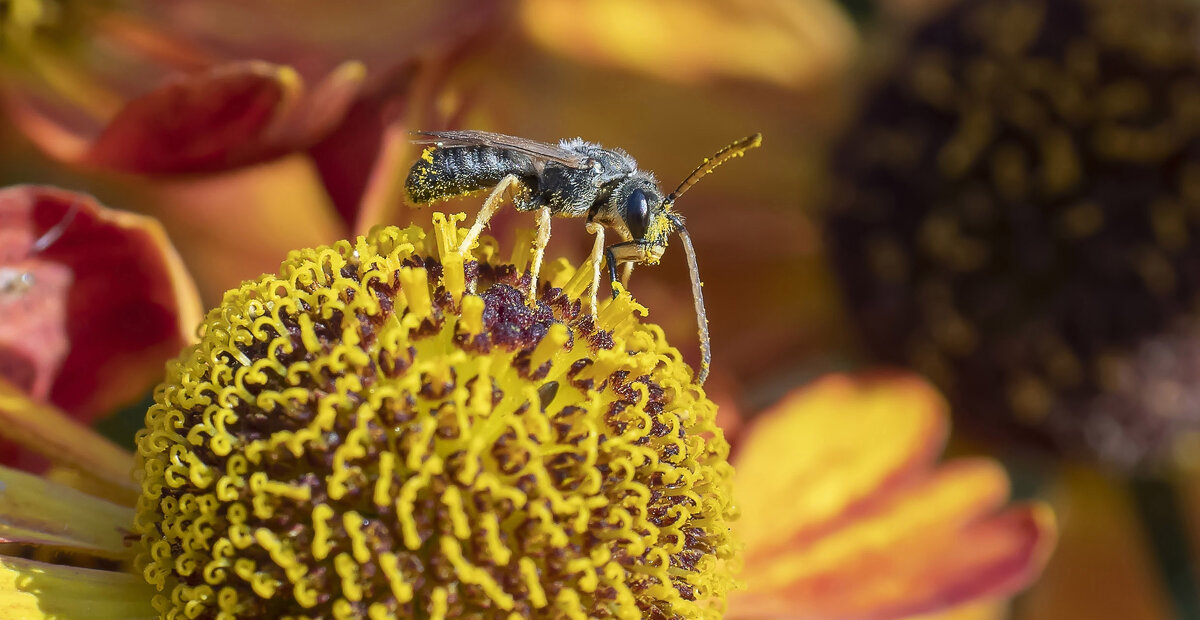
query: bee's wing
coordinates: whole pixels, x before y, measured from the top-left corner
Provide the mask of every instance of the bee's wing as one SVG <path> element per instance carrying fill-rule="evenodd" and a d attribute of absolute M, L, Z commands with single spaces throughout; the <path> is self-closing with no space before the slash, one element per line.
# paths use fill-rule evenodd
<path fill-rule="evenodd" d="M 512 150 L 523 153 L 537 160 L 557 162 L 573 168 L 588 168 L 592 161 L 585 155 L 554 145 L 502 134 L 475 130 L 453 130 L 451 131 L 419 131 L 411 132 L 413 142 L 420 144 L 433 144 L 439 147 L 487 146 Z"/>

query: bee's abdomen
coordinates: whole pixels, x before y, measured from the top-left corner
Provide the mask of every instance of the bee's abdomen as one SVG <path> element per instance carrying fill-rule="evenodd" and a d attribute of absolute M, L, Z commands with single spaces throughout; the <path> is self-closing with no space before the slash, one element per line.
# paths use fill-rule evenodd
<path fill-rule="evenodd" d="M 530 158 L 523 154 L 507 150 L 488 147 L 462 147 L 440 148 L 435 146 L 426 149 L 411 170 L 406 181 L 406 188 L 413 203 L 424 204 L 460 196 L 497 185 L 501 179 L 510 174 L 520 176 L 526 184 L 534 180 L 534 173 Z"/>

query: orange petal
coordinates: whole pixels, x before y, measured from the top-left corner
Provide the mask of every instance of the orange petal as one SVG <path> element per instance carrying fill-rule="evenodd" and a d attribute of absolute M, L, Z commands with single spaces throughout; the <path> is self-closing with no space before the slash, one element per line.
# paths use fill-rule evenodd
<path fill-rule="evenodd" d="M 0 190 L 0 226 L 8 236 L 24 238 L 27 257 L 0 267 L 32 275 L 22 287 L 9 290 L 5 321 L 20 320 L 30 328 L 24 335 L 9 328 L 0 329 L 0 347 L 25 350 L 45 346 L 50 352 L 64 339 L 70 344 L 59 364 L 31 357 L 37 370 L 53 378 L 48 399 L 75 416 L 87 420 L 138 398 L 162 373 L 163 363 L 191 341 L 202 314 L 195 288 L 159 224 L 151 218 L 104 208 L 89 196 L 47 187 L 20 186 Z M 31 382 L 17 382 L 35 399 L 45 396 L 36 389 L 43 376 Z M 47 247 L 35 249 L 31 245 L 40 238 Z"/>
<path fill-rule="evenodd" d="M 917 616 L 909 616 L 904 620 L 1004 620 L 1010 616 L 1007 602 L 997 601 L 983 601 L 960 606 L 947 610 L 930 614 L 924 614 Z"/>
<path fill-rule="evenodd" d="M 1008 498 L 1008 481 L 1003 469 L 988 459 L 964 459 L 933 468 L 947 428 L 941 398 L 922 381 L 901 376 L 866 378 L 834 376 L 794 393 L 747 431 L 735 457 L 735 494 L 744 511 L 738 532 L 747 543 L 743 576 L 748 588 L 731 599 L 732 617 L 859 618 L 895 618 L 1003 597 L 1028 584 L 1040 572 L 1055 538 L 1054 516 L 1044 506 L 1017 507 L 995 514 Z"/>
<path fill-rule="evenodd" d="M 755 420 L 735 449 L 735 490 L 744 515 L 738 523 L 748 548 L 773 542 L 784 532 L 789 536 L 812 537 L 838 525 L 838 519 L 890 486 L 902 485 L 929 467 L 942 449 L 948 426 L 943 400 L 927 383 L 914 377 L 898 375 L 867 378 L 832 376 L 795 391 Z"/>
<path fill-rule="evenodd" d="M 347 234 L 321 187 L 319 178 L 311 162 L 299 153 L 272 161 L 219 175 L 166 179 L 140 187 L 140 191 L 151 198 L 153 204 L 170 206 L 156 210 L 156 214 L 173 239 L 208 305 L 219 302 L 224 292 L 246 279 L 277 270 L 281 261 L 294 249 L 329 244 Z"/>
<path fill-rule="evenodd" d="M 772 531 L 773 539 L 747 548 L 746 578 L 760 580 L 752 586 L 778 587 L 799 579 L 813 578 L 840 569 L 848 563 L 891 559 L 888 554 L 896 545 L 908 538 L 935 536 L 941 538 L 1000 506 L 1008 496 L 1008 481 L 1002 469 L 989 460 L 962 460 L 945 465 L 927 479 L 886 490 L 816 531 L 801 529 Z M 802 565 L 791 560 L 801 556 L 806 560 Z"/>
<path fill-rule="evenodd" d="M 1061 540 L 1043 575 L 1022 599 L 1022 618 L 1029 620 L 1057 620 L 1063 618 L 1085 618 L 1089 620 L 1117 620 L 1174 617 L 1169 596 L 1148 545 L 1142 523 L 1127 490 L 1127 482 L 1078 467 L 1067 467 L 1049 491 L 1048 497 L 1062 521 Z"/>
<path fill-rule="evenodd" d="M 1039 574 L 1054 543 L 1055 527 L 1052 513 L 1045 506 L 1014 507 L 998 515 L 963 525 L 952 522 L 940 530 L 936 518 L 910 529 L 883 521 L 857 526 L 814 545 L 817 550 L 794 549 L 792 554 L 779 555 L 750 569 L 755 558 L 747 558 L 749 590 L 736 594 L 731 603 L 732 617 L 777 616 L 834 619 L 896 618 L 931 612 L 974 601 L 1008 595 L 1029 584 Z M 897 507 L 897 512 L 921 510 L 912 506 Z"/>

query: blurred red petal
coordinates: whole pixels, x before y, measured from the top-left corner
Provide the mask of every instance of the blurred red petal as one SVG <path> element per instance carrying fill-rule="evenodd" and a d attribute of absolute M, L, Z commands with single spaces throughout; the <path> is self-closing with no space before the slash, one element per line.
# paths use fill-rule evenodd
<path fill-rule="evenodd" d="M 385 135 L 399 132 L 407 143 L 405 127 L 392 127 L 393 123 L 404 116 L 408 108 L 408 99 L 418 74 L 418 62 L 408 62 L 387 74 L 383 79 L 372 84 L 371 88 L 360 97 L 343 117 L 341 123 L 324 139 L 312 147 L 309 151 L 329 195 L 347 227 L 353 230 L 358 219 L 362 200 L 373 171 L 385 152 Z"/>
<path fill-rule="evenodd" d="M 33 274 L 26 285 L 7 293 L 14 298 L 4 310 L 6 327 L 0 333 L 0 345 L 10 350 L 28 349 L 31 343 L 48 343 L 51 352 L 59 341 L 68 345 L 58 363 L 30 356 L 38 373 L 27 393 L 37 399 L 47 398 L 74 416 L 88 420 L 139 397 L 162 373 L 162 365 L 192 339 L 201 314 L 196 290 L 158 222 L 150 218 L 104 208 L 89 196 L 49 187 L 19 186 L 0 190 L 0 228 L 11 238 L 24 237 L 25 258 L 7 257 L 1 268 Z M 33 243 L 58 225 L 62 234 L 41 248 L 33 248 Z M 37 386 L 46 379 L 50 384 L 48 393 L 39 393 Z M 6 326 L 20 320 L 28 332 Z"/>
<path fill-rule="evenodd" d="M 70 270 L 60 265 L 32 258 L 0 261 L 0 340 L 0 377 L 19 387 L 34 398 L 44 399 L 48 396 L 55 376 L 67 352 L 68 344 L 64 327 L 66 322 L 66 302 L 72 279 Z M 7 243 L 5 232 L 13 232 L 0 220 L 0 243 Z"/>
<path fill-rule="evenodd" d="M 127 103 L 93 135 L 77 122 L 65 123 L 57 113 L 32 97 L 11 93 L 7 100 L 15 122 L 37 145 L 52 156 L 73 163 L 138 174 L 181 174 L 218 172 L 265 161 L 308 146 L 322 138 L 340 122 L 358 94 L 364 75 L 360 63 L 343 64 L 308 93 L 301 78 L 292 68 L 256 61 L 245 61 L 218 66 L 202 72 L 177 76 Z"/>
<path fill-rule="evenodd" d="M 362 67 L 349 63 L 336 71 L 310 95 L 305 95 L 302 79 L 290 68 L 259 62 L 245 62 L 221 66 L 203 73 L 176 78 L 145 95 L 131 101 L 106 126 L 82 159 L 89 164 L 128 172 L 158 174 L 216 172 L 270 159 L 320 138 L 340 120 L 362 81 Z"/>

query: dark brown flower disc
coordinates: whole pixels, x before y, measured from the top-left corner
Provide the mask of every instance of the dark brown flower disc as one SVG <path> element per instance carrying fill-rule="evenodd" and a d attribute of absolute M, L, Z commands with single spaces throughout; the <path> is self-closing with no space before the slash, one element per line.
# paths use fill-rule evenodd
<path fill-rule="evenodd" d="M 835 156 L 836 184 L 827 229 L 831 252 L 853 314 L 870 349 L 880 358 L 921 369 L 946 391 L 960 417 L 973 426 L 1004 431 L 1049 447 L 1098 457 L 1111 464 L 1130 466 L 1178 453 L 1200 425 L 1200 163 L 1200 4 L 1181 0 L 984 0 L 959 3 L 917 30 L 882 82 L 869 95 Z"/>

